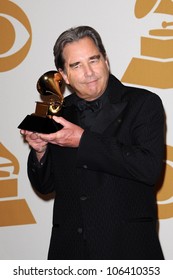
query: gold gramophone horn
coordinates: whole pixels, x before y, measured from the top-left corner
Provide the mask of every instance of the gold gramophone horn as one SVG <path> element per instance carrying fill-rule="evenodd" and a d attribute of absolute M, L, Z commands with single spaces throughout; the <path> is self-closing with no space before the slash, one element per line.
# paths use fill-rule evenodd
<path fill-rule="evenodd" d="M 55 114 L 61 109 L 63 102 L 63 95 L 61 92 L 60 88 L 62 85 L 62 77 L 60 73 L 52 70 L 45 73 L 40 77 L 37 83 L 37 89 L 40 94 L 44 96 L 55 95 L 57 100 L 55 102 L 52 97 L 50 100 L 49 110 L 51 114 Z M 56 74 L 56 77 L 53 76 Z"/>

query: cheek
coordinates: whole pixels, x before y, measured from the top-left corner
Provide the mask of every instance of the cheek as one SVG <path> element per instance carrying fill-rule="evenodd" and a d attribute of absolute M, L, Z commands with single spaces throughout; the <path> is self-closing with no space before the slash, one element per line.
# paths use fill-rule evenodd
<path fill-rule="evenodd" d="M 69 79 L 66 75 L 63 77 L 63 78 L 66 84 L 70 84 Z"/>
<path fill-rule="evenodd" d="M 82 77 L 79 72 L 77 73 L 72 73 L 74 74 L 69 73 L 68 78 L 69 83 L 72 85 L 79 85 L 81 83 L 82 79 Z"/>

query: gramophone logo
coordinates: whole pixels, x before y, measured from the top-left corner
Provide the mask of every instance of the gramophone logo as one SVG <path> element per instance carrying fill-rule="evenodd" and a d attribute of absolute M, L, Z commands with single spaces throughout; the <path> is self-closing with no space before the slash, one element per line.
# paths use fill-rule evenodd
<path fill-rule="evenodd" d="M 164 89 L 173 88 L 173 75 L 172 77 L 173 69 L 173 22 L 166 21 L 166 15 L 173 15 L 173 1 L 169 0 L 137 0 L 135 6 L 135 16 L 138 18 L 142 18 L 148 14 L 151 11 L 155 13 L 163 14 L 163 20 L 161 24 L 160 28 L 150 30 L 147 37 L 141 36 L 141 50 L 140 57 L 133 57 L 129 65 L 122 78 L 122 82 L 141 85 Z"/>
<path fill-rule="evenodd" d="M 26 15 L 20 7 L 10 1 L 4 0 L 0 0 L 0 36 L 1 40 L 0 47 L 0 72 L 4 72 L 12 69 L 19 65 L 23 61 L 27 55 L 29 51 L 31 45 L 32 37 L 32 33 L 30 23 Z M 15 28 L 15 23 L 18 28 L 22 29 L 22 33 L 18 37 Z M 26 42 L 22 42 L 22 47 L 18 48 L 18 40 L 22 41 L 25 37 Z"/>
<path fill-rule="evenodd" d="M 25 199 L 17 199 L 18 191 L 18 185 L 17 176 L 19 172 L 19 165 L 18 161 L 14 155 L 9 151 L 6 148 L 1 142 L 0 144 L 0 226 L 10 226 L 15 225 L 32 224 L 36 223 L 36 222 L 29 208 Z"/>

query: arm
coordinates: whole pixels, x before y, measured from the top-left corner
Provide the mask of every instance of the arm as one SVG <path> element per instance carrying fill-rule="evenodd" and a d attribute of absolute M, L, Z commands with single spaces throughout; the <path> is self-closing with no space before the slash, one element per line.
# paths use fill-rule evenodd
<path fill-rule="evenodd" d="M 49 153 L 48 142 L 41 139 L 40 140 L 39 134 L 32 132 L 24 130 L 19 131 L 23 136 L 25 141 L 27 142 L 31 149 L 28 159 L 27 169 L 29 178 L 31 183 L 35 189 L 36 189 L 41 193 L 45 194 L 53 191 L 54 189 L 53 188 L 51 172 L 51 161 Z"/>
<path fill-rule="evenodd" d="M 54 184 L 52 170 L 52 163 L 51 156 L 49 152 L 49 146 L 48 146 L 46 151 L 44 154 L 44 155 L 40 161 L 38 161 L 36 153 L 36 151 L 32 148 L 29 155 L 27 165 L 27 170 L 29 179 L 33 187 L 38 191 L 43 194 L 47 194 L 53 192 L 54 190 Z"/>
<path fill-rule="evenodd" d="M 32 184 L 39 192 L 44 193 L 48 193 L 54 191 L 54 187 L 53 183 L 54 183 L 52 170 L 52 162 L 51 155 L 49 151 L 49 143 L 56 145 L 68 147 L 78 147 L 83 130 L 82 128 L 67 121 L 61 117 L 54 117 L 55 121 L 61 123 L 64 127 L 60 130 L 55 133 L 47 134 L 40 134 L 22 130 L 21 133 L 25 138 L 31 148 L 31 151 L 29 155 L 28 162 L 28 176 Z"/>

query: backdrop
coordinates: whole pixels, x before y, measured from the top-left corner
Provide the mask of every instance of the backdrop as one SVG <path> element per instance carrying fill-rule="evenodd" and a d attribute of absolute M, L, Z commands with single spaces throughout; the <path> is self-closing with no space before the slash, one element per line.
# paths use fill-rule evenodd
<path fill-rule="evenodd" d="M 91 1 L 71 0 L 39 0 L 35 1 L 25 0 L 16 0 L 12 1 L 0 0 L 0 93 L 1 98 L 0 121 L 0 248 L 0 259 L 4 260 L 27 259 L 46 259 L 51 229 L 53 199 L 40 197 L 32 188 L 27 177 L 26 166 L 29 149 L 26 143 L 24 143 L 17 127 L 25 116 L 35 111 L 35 101 L 41 100 L 36 88 L 37 79 L 45 72 L 55 69 L 52 49 L 57 38 L 65 29 L 79 25 L 89 25 L 95 28 L 100 34 L 103 40 L 110 62 L 112 73 L 125 84 L 146 88 L 158 94 L 161 98 L 165 107 L 167 126 L 165 143 L 167 150 L 165 161 L 165 172 L 157 195 L 159 220 L 159 236 L 166 259 L 173 259 L 173 136 L 173 112 L 172 108 L 173 98 L 173 81 L 172 77 L 173 69 L 173 1 L 169 0 L 152 1 L 132 0 L 111 0 L 103 1 L 97 0 Z M 64 94 L 69 94 L 67 90 Z"/>

